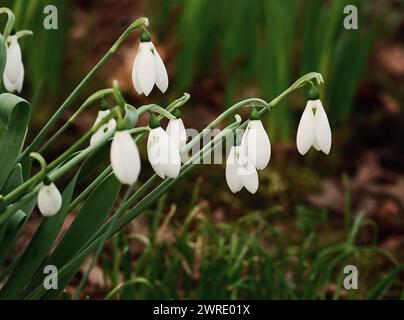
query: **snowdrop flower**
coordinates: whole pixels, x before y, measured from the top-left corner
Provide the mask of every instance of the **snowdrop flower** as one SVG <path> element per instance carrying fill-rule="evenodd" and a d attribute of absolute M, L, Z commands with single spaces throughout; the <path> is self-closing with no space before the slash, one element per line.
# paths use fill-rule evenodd
<path fill-rule="evenodd" d="M 331 131 L 327 116 L 319 97 L 318 90 L 313 86 L 309 92 L 309 98 L 299 124 L 297 132 L 296 142 L 299 153 L 303 155 L 307 153 L 312 145 L 316 150 L 321 151 L 328 155 L 330 151 L 332 138 Z"/>
<path fill-rule="evenodd" d="M 232 192 L 235 193 L 239 191 L 244 187 L 251 193 L 254 194 L 258 189 L 259 184 L 258 175 L 255 167 L 244 153 L 244 148 L 240 145 L 238 146 L 232 146 L 226 162 L 226 180 L 229 187 Z"/>
<path fill-rule="evenodd" d="M 39 210 L 43 216 L 48 217 L 55 215 L 60 209 L 62 205 L 62 198 L 60 193 L 55 184 L 50 182 L 49 179 L 44 179 L 46 180 L 40 189 L 38 194 L 37 201 L 38 206 Z"/>
<path fill-rule="evenodd" d="M 151 129 L 147 143 L 147 150 L 149 162 L 156 173 L 158 175 L 163 179 L 166 177 L 175 178 L 179 175 L 181 164 L 180 154 L 177 146 L 169 136 L 160 126 L 158 119 L 153 114 L 150 118 L 149 125 Z"/>
<path fill-rule="evenodd" d="M 5 89 L 9 92 L 13 92 L 17 91 L 19 94 L 21 91 L 23 86 L 24 74 L 24 66 L 22 60 L 22 56 L 20 46 L 16 35 L 14 34 L 8 37 L 8 42 L 10 43 L 7 48 L 7 57 L 6 64 L 3 76 L 3 81 Z"/>
<path fill-rule="evenodd" d="M 138 52 L 134 61 L 132 72 L 132 80 L 136 91 L 140 94 L 144 93 L 147 97 L 149 95 L 155 84 L 164 93 L 168 87 L 168 75 L 164 64 L 160 56 L 151 41 L 150 35 L 145 29 L 141 34 L 141 41 L 139 47 Z"/>
<path fill-rule="evenodd" d="M 271 154 L 271 146 L 269 138 L 264 128 L 262 123 L 259 119 L 259 114 L 257 110 L 253 108 L 249 116 L 250 120 L 247 127 L 242 139 L 241 145 L 250 161 L 258 170 L 263 170 L 268 164 L 270 160 Z"/>
<path fill-rule="evenodd" d="M 117 129 L 119 130 L 115 132 L 113 140 L 111 146 L 111 151 L 110 155 L 112 168 L 115 175 L 122 184 L 133 185 L 137 181 L 141 168 L 141 164 L 139 152 L 137 146 L 128 130 L 121 130 Z"/>
<path fill-rule="evenodd" d="M 90 140 L 90 146 L 92 146 L 104 138 L 108 133 L 113 131 L 116 127 L 116 123 L 115 119 L 111 118 L 108 122 L 104 124 L 98 129 L 96 133 L 93 134 Z M 110 114 L 110 110 L 108 109 L 108 105 L 106 101 L 102 100 L 101 102 L 100 109 L 97 116 L 94 124 L 93 127 L 97 126 L 103 118 L 104 118 Z"/>
<path fill-rule="evenodd" d="M 180 150 L 186 145 L 186 132 L 185 127 L 181 118 L 179 117 L 181 116 L 180 112 L 177 108 L 173 113 L 173 115 L 177 118 L 175 119 L 170 119 L 166 129 L 167 134 L 176 145 L 179 151 Z"/>

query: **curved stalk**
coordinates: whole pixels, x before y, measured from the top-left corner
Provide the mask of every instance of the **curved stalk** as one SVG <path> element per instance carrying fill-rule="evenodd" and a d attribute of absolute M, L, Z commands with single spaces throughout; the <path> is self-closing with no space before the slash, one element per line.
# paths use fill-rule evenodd
<path fill-rule="evenodd" d="M 52 136 L 39 150 L 40 154 L 41 153 L 49 147 L 66 129 L 70 127 L 87 108 L 93 103 L 109 94 L 113 94 L 113 89 L 111 88 L 107 88 L 98 91 L 93 94 L 89 97 L 87 99 L 79 108 L 64 124 L 56 133 L 52 135 Z"/>
<path fill-rule="evenodd" d="M 0 9 L 0 14 L 6 14 L 8 15 L 8 19 L 4 29 L 3 36 L 6 42 L 14 26 L 15 22 L 15 15 L 9 8 L 3 7 L 1 8 Z"/>
<path fill-rule="evenodd" d="M 67 98 L 62 104 L 51 118 L 26 149 L 22 153 L 21 159 L 29 152 L 36 149 L 43 141 L 49 131 L 56 123 L 60 119 L 63 114 L 70 106 L 73 102 L 78 96 L 87 83 L 93 78 L 96 73 L 105 63 L 116 51 L 124 40 L 135 30 L 146 26 L 149 24 L 148 19 L 144 17 L 138 19 L 129 26 L 107 52 L 104 56 L 93 68 L 85 77 Z"/>

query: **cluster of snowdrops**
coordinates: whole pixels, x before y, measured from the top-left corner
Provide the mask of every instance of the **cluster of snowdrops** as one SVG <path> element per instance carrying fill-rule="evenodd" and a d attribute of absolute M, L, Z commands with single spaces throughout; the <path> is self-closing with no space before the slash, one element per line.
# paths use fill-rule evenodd
<path fill-rule="evenodd" d="M 260 119 L 262 113 L 258 111 L 255 104 L 251 103 L 248 123 L 241 137 L 235 134 L 234 140 L 227 157 L 225 174 L 227 183 L 231 191 L 235 193 L 239 191 L 244 187 L 253 194 L 257 191 L 259 184 L 257 170 L 262 170 L 268 165 L 271 155 L 271 147 L 270 140 Z M 182 155 L 187 144 L 187 134 L 178 107 L 170 112 L 164 112 L 155 107 L 150 113 L 148 132 L 147 149 L 148 160 L 157 175 L 164 179 L 178 177 L 184 162 Z M 120 108 L 111 110 L 106 100 L 102 98 L 100 104 L 100 108 L 93 127 L 98 129 L 90 138 L 90 147 L 102 142 L 108 135 L 112 135 L 112 141 L 110 151 L 110 159 L 113 172 L 121 183 L 132 186 L 138 179 L 141 168 L 141 161 L 138 148 L 132 136 L 131 128 L 127 128 L 125 121 L 125 104 Z M 306 107 L 302 115 L 297 131 L 296 141 L 298 151 L 303 155 L 307 153 L 311 146 L 318 150 L 328 154 L 331 147 L 331 132 L 326 113 L 319 98 L 319 91 L 309 77 L 303 81 L 297 82 L 286 94 L 306 84 L 310 85 Z M 155 85 L 164 93 L 168 89 L 169 81 L 165 65 L 151 39 L 150 33 L 143 27 L 140 37 L 139 49 L 133 63 L 132 76 L 134 88 L 138 94 L 149 95 Z M 7 58 L 3 78 L 3 83 L 6 90 L 10 92 L 21 92 L 24 79 L 24 68 L 21 51 L 18 40 L 22 36 L 27 34 L 11 32 L 7 39 Z M 38 193 L 37 202 L 40 212 L 45 216 L 52 216 L 58 212 L 62 205 L 62 197 L 54 182 L 46 174 Z M 159 113 L 169 119 L 168 124 L 165 130 L 160 126 L 160 122 L 155 113 Z M 44 161 L 38 155 L 35 156 L 40 161 Z M 269 109 L 276 104 L 272 105 L 266 104 Z"/>

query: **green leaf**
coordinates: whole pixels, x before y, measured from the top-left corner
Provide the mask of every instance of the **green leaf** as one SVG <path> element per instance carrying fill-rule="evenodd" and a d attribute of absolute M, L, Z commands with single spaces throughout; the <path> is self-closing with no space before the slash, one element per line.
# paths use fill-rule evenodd
<path fill-rule="evenodd" d="M 18 228 L 21 224 L 26 215 L 23 211 L 17 211 L 16 213 L 3 223 L 0 227 L 0 267 L 3 262 L 13 244 L 12 238 Z M 7 179 L 6 183 L 1 191 L 1 194 L 6 194 L 18 187 L 23 181 L 22 172 L 22 168 L 20 164 L 17 164 L 12 171 Z"/>
<path fill-rule="evenodd" d="M 7 55 L 7 49 L 6 44 L 2 35 L 0 33 L 0 80 L 3 76 L 3 74 L 5 67 Z M 1 79 L 0 81 L 1 82 L 2 80 Z"/>
<path fill-rule="evenodd" d="M 370 300 L 379 299 L 383 298 L 383 297 L 387 291 L 397 278 L 399 275 L 403 270 L 403 266 L 400 266 L 391 272 L 385 277 L 380 280 L 368 293 L 366 296 L 366 300 Z"/>
<path fill-rule="evenodd" d="M 27 101 L 14 95 L 8 93 L 0 94 L 0 151 L 1 149 L 0 158 L 0 189 L 2 189 L 6 180 L 14 166 L 22 149 L 27 132 L 30 115 L 30 107 Z"/>
<path fill-rule="evenodd" d="M 0 292 L 0 299 L 14 299 L 18 298 L 25 286 L 30 280 L 48 255 L 53 243 L 54 242 L 62 227 L 68 212 L 69 207 L 76 183 L 78 174 L 76 174 L 62 194 L 62 206 L 59 212 L 54 216 L 44 219 L 22 255 L 18 264 Z"/>
<path fill-rule="evenodd" d="M 95 234 L 105 221 L 109 213 L 112 209 L 120 190 L 121 185 L 112 173 L 95 189 L 86 201 L 62 239 L 49 258 L 44 263 L 48 265 L 54 265 L 59 269 L 72 259 L 87 241 Z M 79 263 L 75 264 L 68 276 L 59 279 L 59 290 L 53 290 L 46 295 L 47 298 L 55 298 L 64 287 L 77 272 L 82 262 L 81 260 Z M 35 288 L 41 285 L 44 276 L 43 273 L 38 272 L 34 278 L 27 293 L 29 295 L 31 288 Z"/>

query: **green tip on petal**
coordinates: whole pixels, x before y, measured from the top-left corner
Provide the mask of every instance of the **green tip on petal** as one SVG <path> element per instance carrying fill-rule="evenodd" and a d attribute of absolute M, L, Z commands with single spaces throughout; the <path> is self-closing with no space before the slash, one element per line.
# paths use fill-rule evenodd
<path fill-rule="evenodd" d="M 117 131 L 123 131 L 127 129 L 127 127 L 125 121 L 123 119 L 119 119 L 121 120 L 118 120 L 117 125 L 116 127 Z"/>
<path fill-rule="evenodd" d="M 143 30 L 140 35 L 140 41 L 143 42 L 149 42 L 151 41 L 151 37 L 150 33 L 146 30 Z"/>
<path fill-rule="evenodd" d="M 160 122 L 154 114 L 151 114 L 149 120 L 149 126 L 152 130 L 153 129 L 160 127 Z"/>
<path fill-rule="evenodd" d="M 181 117 L 181 113 L 179 109 L 177 107 L 172 113 L 172 114 L 176 119 L 180 119 Z"/>
<path fill-rule="evenodd" d="M 319 90 L 313 85 L 312 85 L 308 93 L 308 100 L 318 100 L 319 98 Z"/>
<path fill-rule="evenodd" d="M 252 120 L 259 120 L 260 116 L 259 113 L 256 108 L 252 108 L 249 115 L 249 119 Z"/>
<path fill-rule="evenodd" d="M 102 99 L 100 103 L 100 110 L 104 111 L 109 109 L 109 106 L 107 101 L 103 98 Z"/>

